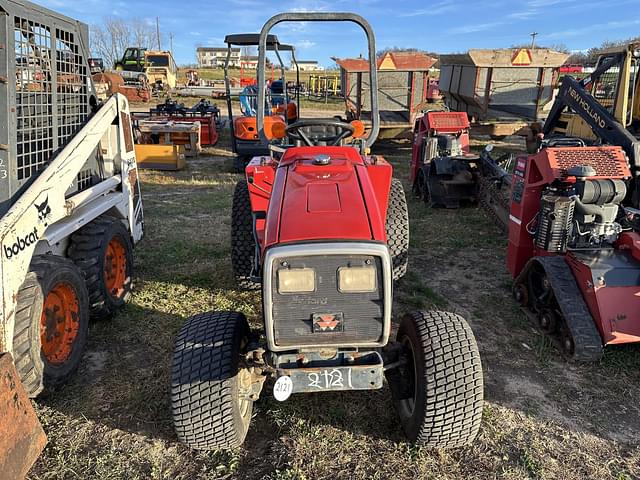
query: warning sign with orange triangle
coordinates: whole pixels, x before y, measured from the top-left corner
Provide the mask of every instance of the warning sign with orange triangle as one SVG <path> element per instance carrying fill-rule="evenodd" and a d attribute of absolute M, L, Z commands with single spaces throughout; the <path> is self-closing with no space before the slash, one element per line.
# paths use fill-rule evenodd
<path fill-rule="evenodd" d="M 379 66 L 379 70 L 396 70 L 396 65 L 391 54 L 387 53 L 384 57 Z"/>
<path fill-rule="evenodd" d="M 511 62 L 513 66 L 529 66 L 532 62 L 532 55 L 530 50 L 525 48 L 521 48 L 516 51 L 512 58 Z"/>

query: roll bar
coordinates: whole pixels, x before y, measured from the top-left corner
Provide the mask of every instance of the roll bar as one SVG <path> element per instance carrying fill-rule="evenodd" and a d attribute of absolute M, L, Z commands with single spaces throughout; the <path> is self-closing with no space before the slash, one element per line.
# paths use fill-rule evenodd
<path fill-rule="evenodd" d="M 355 23 L 363 29 L 367 37 L 369 54 L 369 63 L 372 127 L 371 131 L 365 142 L 365 147 L 370 147 L 375 141 L 379 132 L 380 124 L 378 102 L 378 89 L 376 61 L 375 36 L 370 24 L 361 16 L 353 13 L 339 12 L 288 12 L 276 15 L 269 19 L 262 28 L 259 41 L 258 78 L 258 92 L 257 127 L 261 140 L 268 141 L 264 132 L 264 124 L 265 110 L 264 105 L 266 93 L 265 88 L 266 48 L 268 41 L 269 33 L 274 26 L 282 22 L 343 22 L 347 21 Z"/>

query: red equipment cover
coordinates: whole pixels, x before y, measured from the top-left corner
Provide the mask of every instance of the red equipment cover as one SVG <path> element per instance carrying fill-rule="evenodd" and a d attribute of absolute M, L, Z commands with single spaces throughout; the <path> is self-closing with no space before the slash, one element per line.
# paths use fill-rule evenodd
<path fill-rule="evenodd" d="M 467 114 L 464 112 L 428 112 L 427 115 L 428 124 L 431 129 L 435 130 L 439 133 L 456 133 L 462 130 L 470 128 L 470 126 Z"/>
<path fill-rule="evenodd" d="M 290 148 L 286 151 L 277 169 L 267 216 L 265 247 L 278 243 L 320 240 L 371 240 L 386 241 L 385 221 L 392 166 L 378 156 L 374 162 L 368 158 L 363 159 L 355 149 L 350 147 L 323 147 Z M 319 155 L 329 155 L 332 162 L 328 165 L 316 165 L 313 160 Z"/>

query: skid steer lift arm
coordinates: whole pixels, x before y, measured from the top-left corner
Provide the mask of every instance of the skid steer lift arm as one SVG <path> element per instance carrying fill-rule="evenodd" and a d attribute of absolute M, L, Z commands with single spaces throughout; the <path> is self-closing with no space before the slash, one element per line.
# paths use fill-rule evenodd
<path fill-rule="evenodd" d="M 579 81 L 570 76 L 565 76 L 553 106 L 543 128 L 544 136 L 550 135 L 558 125 L 562 113 L 569 108 L 582 118 L 592 129 L 594 133 L 603 143 L 620 146 L 628 156 L 633 177 L 631 189 L 633 206 L 638 209 L 640 201 L 640 142 L 601 104 L 584 88 L 613 65 L 618 63 L 619 59 L 614 58 L 606 62 L 590 75 Z"/>

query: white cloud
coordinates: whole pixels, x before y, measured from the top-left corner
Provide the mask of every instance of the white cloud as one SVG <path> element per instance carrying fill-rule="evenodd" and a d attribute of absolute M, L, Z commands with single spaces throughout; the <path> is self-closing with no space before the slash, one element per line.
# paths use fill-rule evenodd
<path fill-rule="evenodd" d="M 498 22 L 492 22 L 466 25 L 454 28 L 449 30 L 450 33 L 455 34 L 466 34 L 489 30 L 494 28 L 505 24 L 505 22 L 500 21 Z"/>
<path fill-rule="evenodd" d="M 459 10 L 461 7 L 461 3 L 455 2 L 451 0 L 445 0 L 434 4 L 429 7 L 406 12 L 399 14 L 398 17 L 404 17 L 427 16 L 434 16 Z"/>
<path fill-rule="evenodd" d="M 296 48 L 301 49 L 309 49 L 315 46 L 316 46 L 316 42 L 315 42 L 308 40 L 303 40 L 301 41 L 295 42 L 295 44 Z"/>

